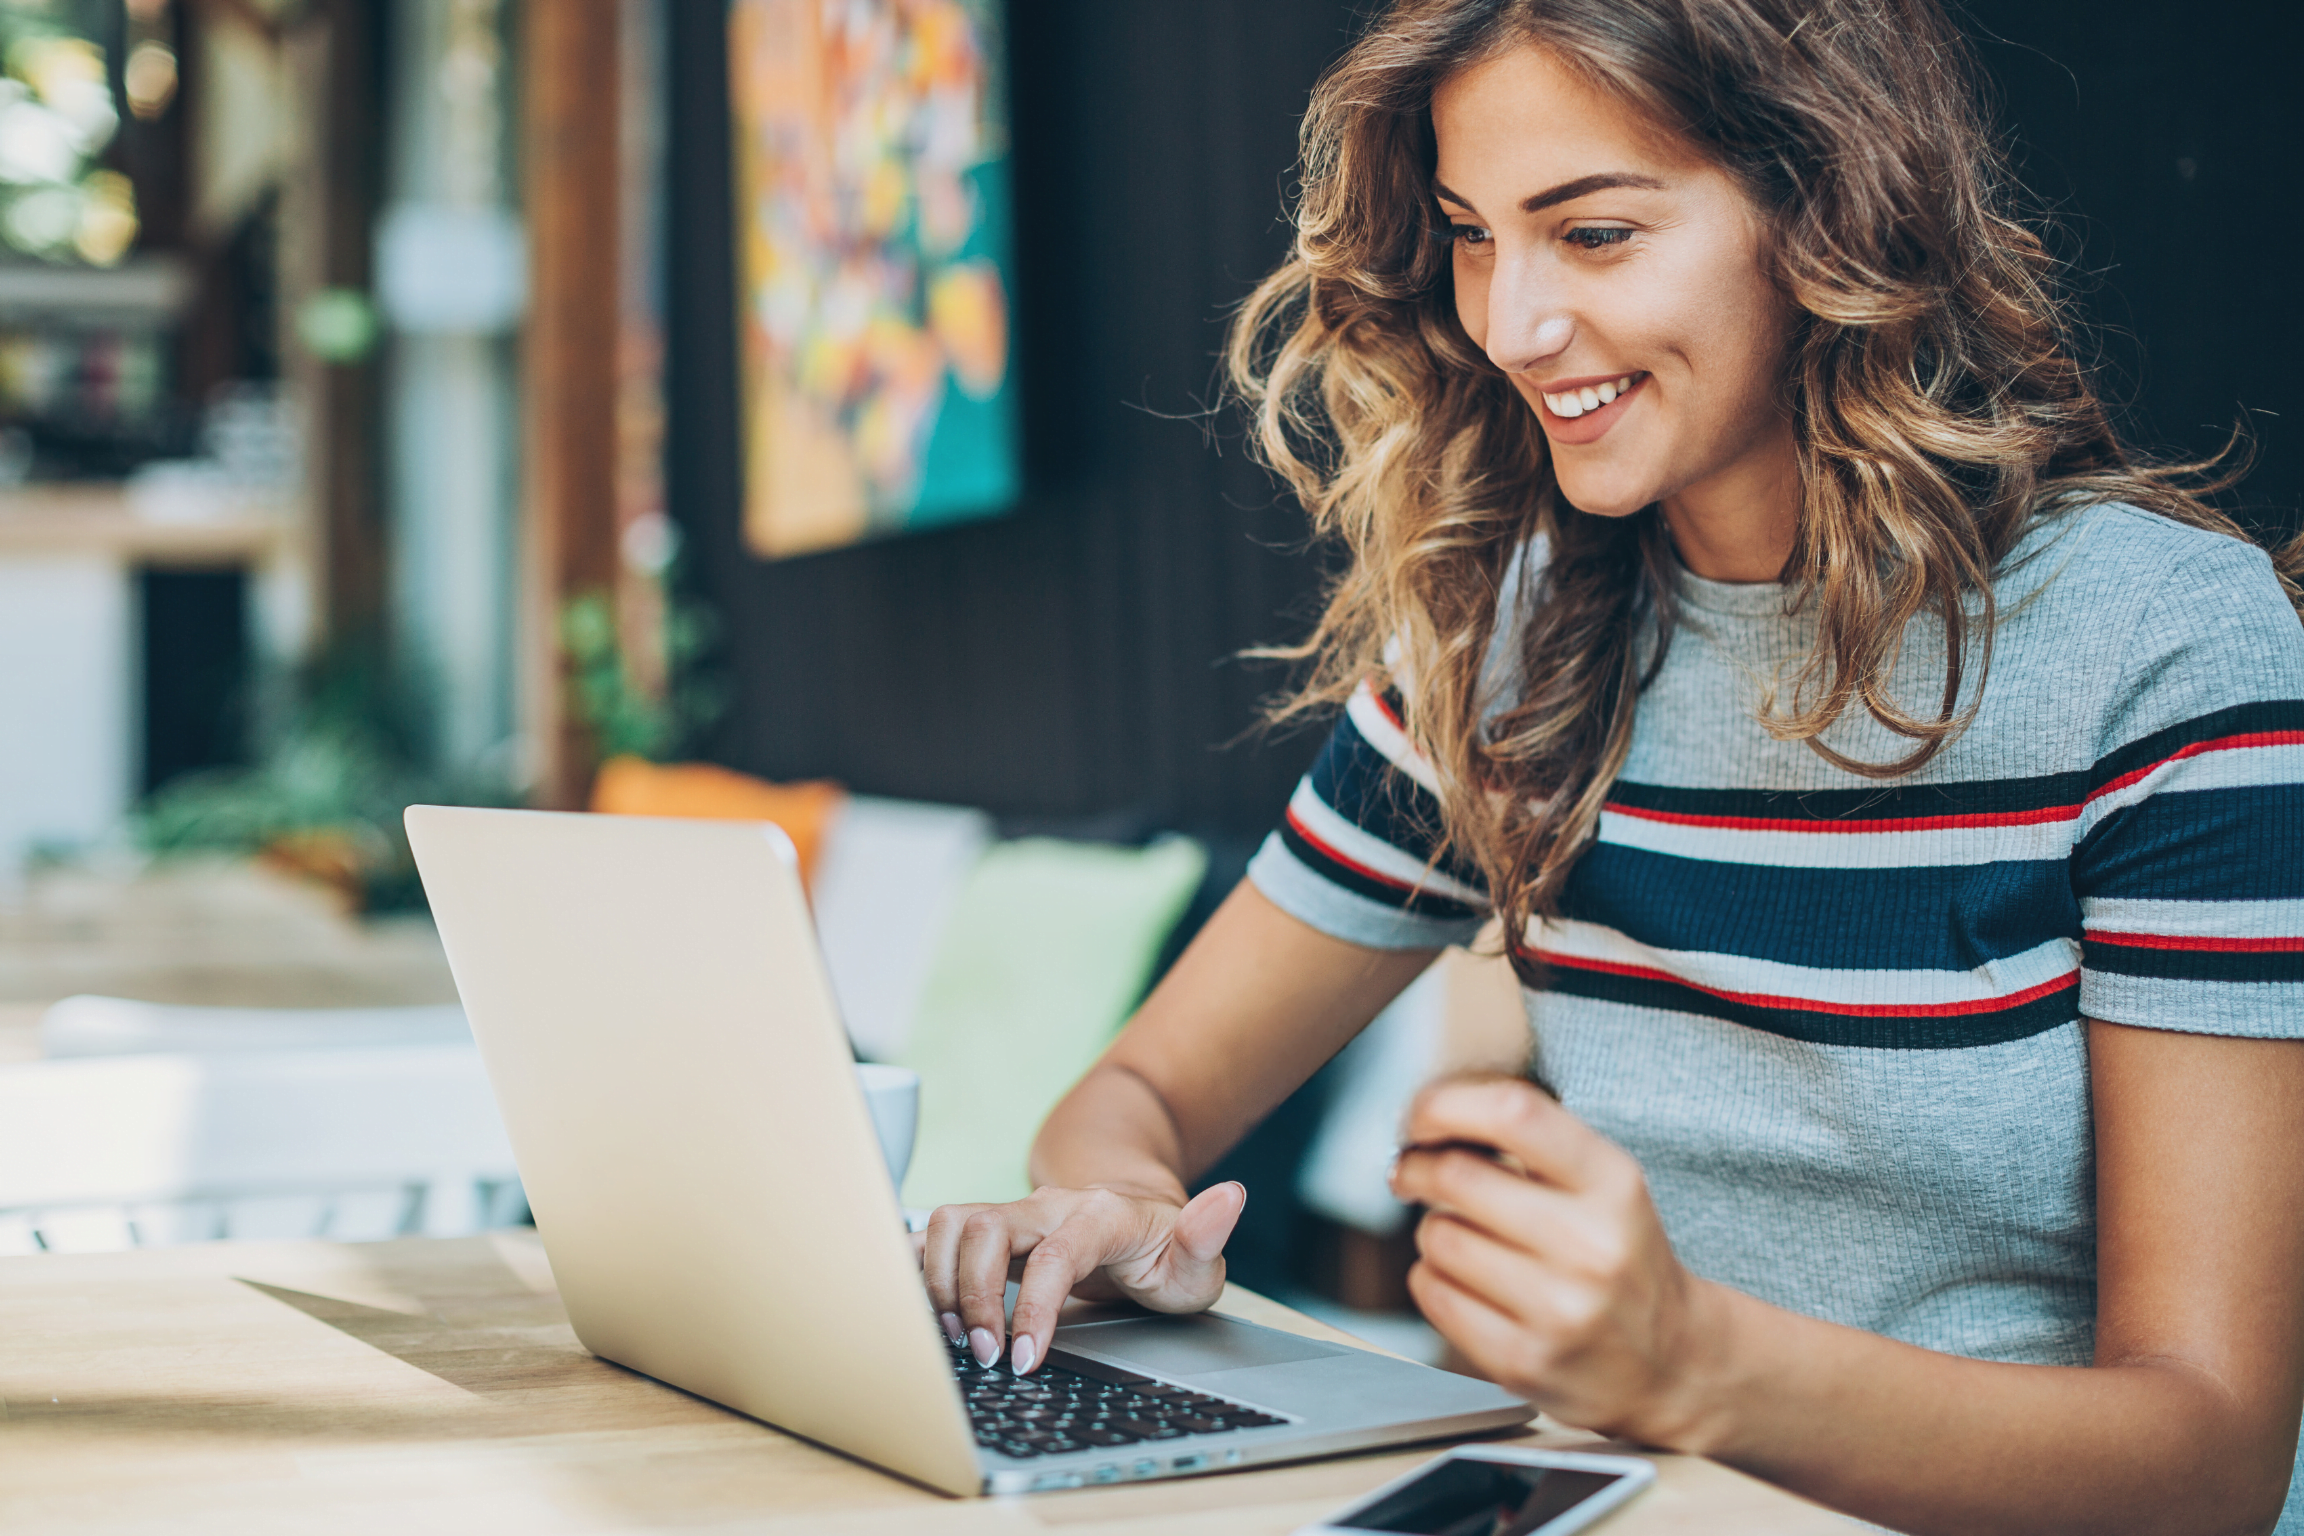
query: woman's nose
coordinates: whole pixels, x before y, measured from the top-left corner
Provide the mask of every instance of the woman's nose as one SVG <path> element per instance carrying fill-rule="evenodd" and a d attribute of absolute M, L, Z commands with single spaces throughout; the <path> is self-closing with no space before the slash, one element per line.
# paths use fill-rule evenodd
<path fill-rule="evenodd" d="M 1509 240 L 1500 244 L 1485 295 L 1487 309 L 1484 342 L 1489 358 L 1506 373 L 1521 373 L 1543 365 L 1565 352 L 1575 337 L 1576 327 L 1552 264 L 1539 252 Z"/>
<path fill-rule="evenodd" d="M 1565 352 L 1575 337 L 1574 320 L 1563 314 L 1542 312 L 1534 307 L 1499 304 L 1490 313 L 1486 349 L 1493 363 L 1508 373 L 1528 372 Z"/>

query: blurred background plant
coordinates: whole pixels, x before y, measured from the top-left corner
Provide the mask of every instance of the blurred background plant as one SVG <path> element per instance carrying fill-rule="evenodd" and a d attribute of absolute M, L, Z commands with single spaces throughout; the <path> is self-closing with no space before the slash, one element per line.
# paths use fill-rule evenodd
<path fill-rule="evenodd" d="M 259 715 L 259 747 L 252 766 L 215 768 L 178 776 L 148 796 L 131 818 L 135 843 L 150 856 L 219 855 L 250 857 L 333 888 L 351 910 L 377 914 L 421 908 L 425 901 L 401 824 L 410 803 L 515 806 L 528 798 L 507 752 L 478 764 L 442 764 L 430 723 L 438 716 L 423 681 L 373 643 L 338 646 L 301 671 L 285 690 L 286 701 Z M 671 680 L 654 691 L 633 677 L 606 593 L 592 593 L 567 603 L 560 624 L 574 715 L 591 734 L 598 759 L 630 755 L 661 762 L 688 750 L 726 708 L 725 683 L 696 664 L 717 640 L 717 621 L 708 607 L 692 600 L 672 603 L 663 630 Z"/>
<path fill-rule="evenodd" d="M 373 646 L 347 646 L 327 654 L 301 672 L 254 766 L 186 774 L 159 789 L 138 808 L 133 825 L 139 847 L 158 858 L 192 853 L 246 856 L 331 886 L 353 910 L 378 913 L 422 908 L 424 899 L 402 826 L 402 812 L 413 802 L 510 807 L 523 798 L 507 763 L 441 767 L 427 740 L 425 690 Z"/>
<path fill-rule="evenodd" d="M 0 0 L 0 183 L 0 244 L 42 260 L 114 265 L 130 250 L 139 228 L 134 187 L 125 174 L 97 164 L 120 127 L 107 65 L 100 7 L 66 0 Z M 149 47 L 135 54 L 129 81 L 132 102 L 138 105 L 163 90 Z M 169 55 L 165 94 L 174 94 L 173 55 Z"/>
<path fill-rule="evenodd" d="M 659 688 L 647 687 L 621 641 L 614 598 L 606 591 L 592 591 L 570 599 L 561 612 L 560 641 L 569 666 L 570 713 L 591 733 L 598 761 L 629 755 L 660 763 L 694 750 L 698 737 L 719 719 L 729 703 L 725 679 L 698 664 L 719 638 L 717 615 L 702 601 L 683 597 L 668 601 L 663 624 L 663 645 L 667 679 Z M 666 580 L 666 591 L 677 591 L 677 583 Z"/>

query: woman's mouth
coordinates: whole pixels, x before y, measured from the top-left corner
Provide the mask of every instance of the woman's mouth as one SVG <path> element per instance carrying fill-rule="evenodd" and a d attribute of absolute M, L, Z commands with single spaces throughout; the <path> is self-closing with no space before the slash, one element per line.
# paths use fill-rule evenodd
<path fill-rule="evenodd" d="M 1650 375 L 1637 370 L 1620 376 L 1539 393 L 1547 433 L 1559 441 L 1578 445 L 1598 439 L 1621 414 L 1629 397 L 1638 391 Z"/>
<path fill-rule="evenodd" d="M 1547 408 L 1557 415 L 1571 419 L 1593 412 L 1627 394 L 1646 377 L 1646 373 L 1631 373 L 1613 380 L 1555 392 L 1543 392 L 1542 397 Z"/>

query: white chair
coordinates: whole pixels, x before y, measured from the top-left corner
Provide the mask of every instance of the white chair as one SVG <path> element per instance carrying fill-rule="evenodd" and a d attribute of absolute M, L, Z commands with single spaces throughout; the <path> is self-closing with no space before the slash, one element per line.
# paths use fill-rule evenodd
<path fill-rule="evenodd" d="M 1297 1173 L 1296 1195 L 1307 1209 L 1380 1238 L 1398 1232 L 1409 1213 L 1389 1190 L 1389 1168 L 1398 1151 L 1402 1122 L 1416 1094 L 1440 1069 L 1445 986 L 1442 968 L 1436 964 L 1408 986 L 1343 1050 L 1331 1069 L 1335 1080 L 1321 1120 Z"/>
<path fill-rule="evenodd" d="M 1493 922 L 1472 951 L 1453 947 L 1394 1000 L 1334 1061 L 1329 1101 L 1297 1175 L 1297 1197 L 1312 1211 L 1380 1239 L 1398 1233 L 1409 1213 L 1389 1192 L 1388 1170 L 1396 1154 L 1403 1120 L 1418 1091 L 1435 1078 L 1457 1072 L 1520 1073 L 1527 1064 L 1531 1042 L 1521 987 L 1495 942 Z"/>
<path fill-rule="evenodd" d="M 812 886 L 811 905 L 832 988 L 856 1049 L 869 1060 L 888 1061 L 901 1056 L 912 1028 L 940 935 L 974 867 L 997 835 L 993 820 L 981 810 L 856 795 L 844 803 L 828 827 Z"/>
<path fill-rule="evenodd" d="M 0 1068 L 0 1252 L 79 1251 L 223 1238 L 325 1236 L 359 1240 L 406 1234 L 456 1235 L 519 1219 L 525 1209 L 511 1152 L 477 1050 L 467 1043 L 314 1050 L 147 1054 L 32 1062 Z"/>

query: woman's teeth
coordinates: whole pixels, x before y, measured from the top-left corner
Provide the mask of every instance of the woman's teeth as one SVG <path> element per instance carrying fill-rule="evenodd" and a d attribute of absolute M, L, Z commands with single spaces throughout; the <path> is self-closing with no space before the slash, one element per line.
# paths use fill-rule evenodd
<path fill-rule="evenodd" d="M 1630 390 L 1635 382 L 1644 376 L 1636 373 L 1596 385 L 1557 393 L 1543 393 L 1542 397 L 1548 409 L 1564 418 L 1574 418 L 1613 401 Z"/>

